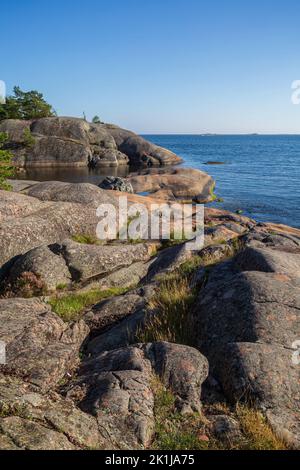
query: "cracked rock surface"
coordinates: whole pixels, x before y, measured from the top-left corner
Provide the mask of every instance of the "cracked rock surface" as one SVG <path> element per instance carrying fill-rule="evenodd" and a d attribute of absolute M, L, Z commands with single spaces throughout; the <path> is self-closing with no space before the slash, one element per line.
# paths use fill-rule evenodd
<path fill-rule="evenodd" d="M 198 334 L 198 347 L 208 358 L 211 370 L 219 380 L 228 398 L 232 401 L 247 399 L 259 406 L 267 416 L 274 430 L 291 445 L 298 448 L 300 444 L 299 386 L 300 374 L 299 365 L 293 364 L 293 343 L 300 338 L 300 256 L 299 239 L 278 234 L 274 236 L 255 231 L 246 237 L 246 247 L 231 261 L 220 264 L 211 272 L 206 285 L 200 292 L 194 311 L 195 322 Z"/>

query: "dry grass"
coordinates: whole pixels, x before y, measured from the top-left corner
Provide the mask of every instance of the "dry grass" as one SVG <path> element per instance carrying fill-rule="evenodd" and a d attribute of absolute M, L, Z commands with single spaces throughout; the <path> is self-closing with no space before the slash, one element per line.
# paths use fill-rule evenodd
<path fill-rule="evenodd" d="M 258 411 L 245 406 L 237 405 L 235 413 L 241 427 L 241 429 L 246 438 L 245 442 L 242 448 L 246 450 L 287 450 L 287 448 L 283 441 L 276 436 L 262 414 Z"/>
<path fill-rule="evenodd" d="M 155 438 L 150 448 L 160 450 L 273 450 L 288 450 L 283 442 L 275 436 L 273 432 L 263 416 L 257 410 L 253 409 L 246 405 L 237 405 L 235 409 L 230 409 L 227 404 L 221 403 L 214 405 L 214 414 L 227 415 L 234 419 L 239 423 L 240 429 L 240 435 L 233 439 L 226 439 L 218 440 L 212 433 L 212 429 L 209 421 L 205 414 L 182 415 L 176 411 L 174 395 L 162 385 L 159 379 L 154 377 L 152 386 L 155 397 L 154 415 L 155 413 Z"/>
<path fill-rule="evenodd" d="M 175 275 L 167 277 L 160 285 L 157 295 L 153 298 L 149 304 L 150 312 L 144 326 L 137 334 L 137 340 L 141 342 L 148 342 L 165 341 L 183 344 L 193 344 L 192 333 L 190 326 L 190 313 L 192 305 L 195 299 L 195 293 L 190 289 L 188 277 L 184 276 L 180 277 Z"/>

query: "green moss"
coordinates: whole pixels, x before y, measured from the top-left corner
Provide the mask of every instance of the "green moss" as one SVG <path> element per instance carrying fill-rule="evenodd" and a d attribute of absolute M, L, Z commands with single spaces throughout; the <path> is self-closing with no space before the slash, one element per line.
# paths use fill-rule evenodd
<path fill-rule="evenodd" d="M 87 234 L 76 234 L 71 237 L 73 241 L 74 241 L 81 244 L 86 244 L 90 245 L 101 244 L 101 241 L 94 236 Z"/>
<path fill-rule="evenodd" d="M 23 141 L 26 147 L 31 148 L 35 145 L 36 140 L 35 139 L 31 133 L 30 129 L 29 128 L 25 128 L 23 132 Z"/>
<path fill-rule="evenodd" d="M 17 402 L 13 403 L 9 403 L 1 402 L 0 400 L 0 418 L 5 418 L 9 417 L 16 416 L 26 419 L 31 419 L 31 416 L 25 404 L 19 403 Z"/>
<path fill-rule="evenodd" d="M 102 291 L 98 289 L 93 289 L 87 292 L 73 293 L 61 296 L 52 297 L 48 302 L 51 306 L 53 311 L 65 321 L 73 321 L 79 318 L 84 309 L 97 303 L 100 301 L 113 296 L 124 294 L 129 289 L 121 288 L 112 288 L 107 290 Z"/>

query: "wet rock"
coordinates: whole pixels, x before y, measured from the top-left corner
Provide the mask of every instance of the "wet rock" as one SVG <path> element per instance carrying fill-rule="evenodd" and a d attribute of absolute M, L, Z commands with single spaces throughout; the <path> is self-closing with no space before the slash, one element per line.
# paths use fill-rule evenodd
<path fill-rule="evenodd" d="M 133 189 L 131 184 L 127 182 L 124 178 L 116 177 L 112 177 L 108 176 L 100 183 L 99 187 L 102 189 L 107 190 L 111 190 L 129 193 L 133 193 Z"/>

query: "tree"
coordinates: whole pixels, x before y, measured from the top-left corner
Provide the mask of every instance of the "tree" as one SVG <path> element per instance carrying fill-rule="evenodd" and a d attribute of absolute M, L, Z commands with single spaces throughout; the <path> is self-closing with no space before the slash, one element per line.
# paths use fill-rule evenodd
<path fill-rule="evenodd" d="M 99 115 L 98 117 L 97 115 L 93 117 L 92 122 L 95 124 L 101 124 L 102 122 L 99 117 Z"/>
<path fill-rule="evenodd" d="M 4 190 L 8 190 L 11 189 L 10 185 L 6 182 L 7 178 L 10 178 L 14 176 L 14 168 L 12 165 L 12 161 L 13 155 L 7 150 L 3 150 L 3 146 L 4 146 L 8 138 L 6 134 L 4 133 L 0 133 L 0 189 Z"/>
<path fill-rule="evenodd" d="M 6 103 L 0 105 L 0 121 L 6 119 L 20 119 L 27 120 L 54 116 L 55 112 L 50 104 L 46 102 L 42 94 L 34 90 L 26 92 L 22 91 L 19 87 L 14 87 L 14 94 L 6 98 Z"/>

